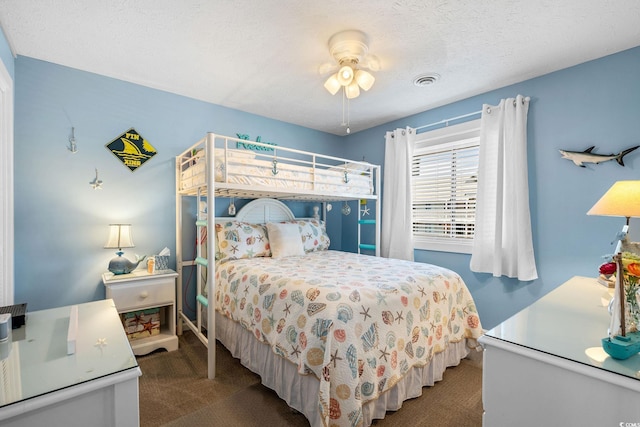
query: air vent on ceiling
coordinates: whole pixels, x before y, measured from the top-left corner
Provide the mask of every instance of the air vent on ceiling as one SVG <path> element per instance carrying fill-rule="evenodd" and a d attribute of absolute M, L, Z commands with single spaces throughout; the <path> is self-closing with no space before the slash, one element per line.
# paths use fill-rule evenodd
<path fill-rule="evenodd" d="M 424 74 L 419 76 L 415 78 L 413 82 L 415 86 L 422 87 L 429 86 L 435 83 L 436 83 L 438 79 L 439 81 L 440 75 L 436 73 L 427 73 L 429 74 Z"/>

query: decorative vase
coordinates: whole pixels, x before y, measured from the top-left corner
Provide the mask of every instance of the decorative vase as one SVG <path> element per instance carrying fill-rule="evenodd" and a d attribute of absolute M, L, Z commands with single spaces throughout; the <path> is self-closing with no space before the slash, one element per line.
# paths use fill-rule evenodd
<path fill-rule="evenodd" d="M 640 323 L 640 284 L 637 277 L 630 275 L 624 275 L 625 297 L 625 325 L 628 332 L 636 332 Z"/>

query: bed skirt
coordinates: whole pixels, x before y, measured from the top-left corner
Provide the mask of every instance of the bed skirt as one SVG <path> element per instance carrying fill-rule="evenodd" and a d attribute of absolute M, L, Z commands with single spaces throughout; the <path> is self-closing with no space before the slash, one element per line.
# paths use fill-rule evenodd
<path fill-rule="evenodd" d="M 270 347 L 259 341 L 248 331 L 239 324 L 216 312 L 216 337 L 245 367 L 261 376 L 262 384 L 276 392 L 289 406 L 305 415 L 312 427 L 322 427 L 323 423 L 317 408 L 317 397 L 320 382 L 314 375 L 299 375 L 296 365 L 273 353 Z M 435 355 L 430 364 L 420 368 L 414 368 L 394 387 L 377 398 L 363 405 L 363 414 L 364 426 L 370 426 L 374 419 L 383 419 L 387 411 L 394 411 L 401 408 L 403 401 L 421 396 L 424 386 L 432 386 L 436 382 L 441 380 L 447 367 L 458 365 L 468 354 L 470 350 L 464 341 L 450 344 L 446 350 Z"/>

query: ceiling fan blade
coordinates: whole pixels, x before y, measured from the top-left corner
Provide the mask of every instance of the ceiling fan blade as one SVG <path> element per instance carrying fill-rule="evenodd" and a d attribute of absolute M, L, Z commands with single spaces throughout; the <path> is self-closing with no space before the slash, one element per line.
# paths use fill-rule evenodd
<path fill-rule="evenodd" d="M 338 68 L 338 64 L 330 62 L 326 62 L 328 63 L 321 64 L 318 68 L 318 73 L 321 74 L 327 74 L 327 73 L 336 71 Z"/>
<path fill-rule="evenodd" d="M 377 56 L 372 54 L 367 54 L 369 55 L 364 56 L 361 62 L 361 65 L 366 68 L 370 69 L 372 71 L 379 71 L 380 69 L 380 62 Z"/>

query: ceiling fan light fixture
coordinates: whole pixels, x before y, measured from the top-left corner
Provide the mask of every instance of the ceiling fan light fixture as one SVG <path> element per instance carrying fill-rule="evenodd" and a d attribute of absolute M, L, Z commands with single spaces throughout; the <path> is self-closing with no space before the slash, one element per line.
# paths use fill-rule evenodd
<path fill-rule="evenodd" d="M 354 75 L 354 71 L 352 67 L 347 65 L 341 67 L 337 74 L 337 78 L 339 82 L 342 86 L 348 86 L 353 81 Z"/>
<path fill-rule="evenodd" d="M 336 63 L 322 64 L 318 70 L 322 74 L 339 70 L 325 81 L 324 88 L 334 96 L 342 87 L 342 125 L 346 127 L 346 133 L 350 134 L 349 101 L 360 96 L 360 89 L 367 91 L 372 88 L 375 81 L 374 76 L 363 68 L 373 71 L 380 70 L 380 63 L 376 56 L 369 54 L 368 39 L 366 34 L 358 30 L 348 30 L 334 34 L 328 41 L 329 52 Z"/>
<path fill-rule="evenodd" d="M 333 74 L 325 81 L 324 86 L 327 91 L 333 95 L 335 95 L 342 86 L 339 81 L 338 78 L 338 74 L 336 73 L 337 74 Z"/>
<path fill-rule="evenodd" d="M 358 69 L 355 73 L 354 77 L 357 83 L 363 90 L 368 91 L 373 85 L 375 81 L 374 76 L 370 73 L 364 70 Z"/>
<path fill-rule="evenodd" d="M 352 99 L 358 97 L 360 93 L 359 87 L 357 81 L 356 83 L 355 81 L 350 84 L 346 86 L 345 87 L 345 92 L 347 99 Z"/>
<path fill-rule="evenodd" d="M 373 86 L 375 79 L 370 72 L 363 70 L 363 68 L 369 69 L 374 71 L 380 69 L 379 60 L 375 55 L 369 54 L 368 39 L 366 34 L 358 30 L 347 30 L 334 34 L 329 40 L 329 51 L 331 55 L 335 60 L 339 69 L 337 73 L 327 79 L 324 86 L 334 96 L 340 88 L 336 89 L 335 85 L 334 76 L 338 83 L 345 88 L 345 93 L 348 92 L 350 99 L 358 96 L 361 88 L 367 92 Z M 327 71 L 332 68 L 330 64 L 324 64 L 318 68 L 320 72 Z M 356 84 L 356 87 L 348 88 L 351 84 Z"/>

